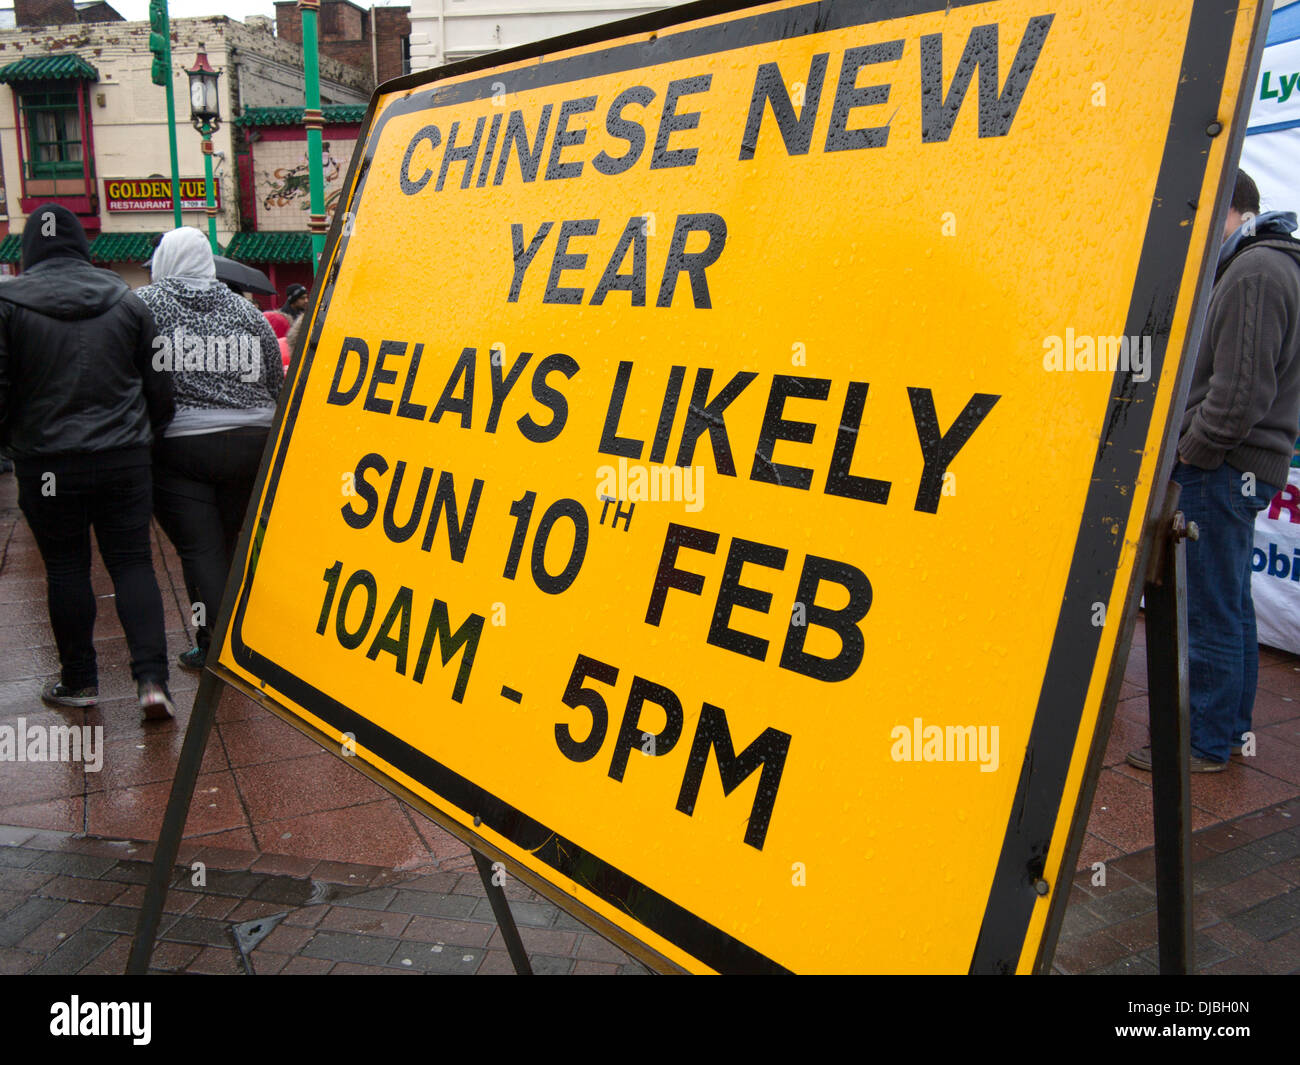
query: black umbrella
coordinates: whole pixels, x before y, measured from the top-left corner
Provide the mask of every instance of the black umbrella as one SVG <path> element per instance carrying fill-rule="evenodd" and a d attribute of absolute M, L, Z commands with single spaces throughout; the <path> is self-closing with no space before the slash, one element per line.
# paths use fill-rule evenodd
<path fill-rule="evenodd" d="M 219 255 L 213 255 L 217 279 L 232 284 L 242 290 L 258 292 L 275 296 L 276 291 L 265 274 L 261 271 L 238 261 Z"/>

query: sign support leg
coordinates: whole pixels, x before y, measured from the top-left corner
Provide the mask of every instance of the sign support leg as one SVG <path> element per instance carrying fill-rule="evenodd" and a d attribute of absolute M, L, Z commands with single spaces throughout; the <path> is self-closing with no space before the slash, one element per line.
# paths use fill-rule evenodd
<path fill-rule="evenodd" d="M 517 975 L 534 975 L 507 899 L 502 888 L 493 882 L 493 870 L 488 858 L 477 850 L 472 850 L 474 860 L 498 925 Z"/>
<path fill-rule="evenodd" d="M 152 954 L 170 878 L 174 867 L 197 779 L 223 685 L 214 674 L 205 670 L 201 676 L 169 797 L 150 876 L 142 902 L 126 972 L 133 975 L 146 974 Z"/>
<path fill-rule="evenodd" d="M 1185 538 L 1197 539 L 1196 525 L 1189 525 L 1177 507 L 1180 486 L 1171 483 L 1158 526 L 1159 531 L 1145 587 L 1146 624 L 1158 926 L 1159 964 L 1160 973 L 1184 975 L 1192 971 L 1192 899 L 1190 801 L 1190 740 Z"/>

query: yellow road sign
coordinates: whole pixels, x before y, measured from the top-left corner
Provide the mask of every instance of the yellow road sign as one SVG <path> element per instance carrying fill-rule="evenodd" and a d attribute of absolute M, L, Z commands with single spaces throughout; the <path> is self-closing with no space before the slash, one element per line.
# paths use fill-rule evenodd
<path fill-rule="evenodd" d="M 1143 531 L 1173 458 L 1168 434 L 1222 217 L 1221 189 L 1236 150 L 1259 29 L 1255 4 L 1169 0 L 1148 10 L 1094 0 L 697 5 L 388 83 L 374 96 L 255 506 L 256 521 L 233 579 L 218 671 L 655 964 L 695 971 L 1027 971 L 1043 967 L 1066 896 L 1136 605 Z"/>

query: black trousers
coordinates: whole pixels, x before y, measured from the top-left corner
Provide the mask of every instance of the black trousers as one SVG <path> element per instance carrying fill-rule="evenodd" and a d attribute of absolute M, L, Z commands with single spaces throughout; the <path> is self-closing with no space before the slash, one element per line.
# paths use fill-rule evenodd
<path fill-rule="evenodd" d="M 93 639 L 96 604 L 90 577 L 91 558 L 89 532 L 93 525 L 100 552 L 114 585 L 116 609 L 128 642 L 134 679 L 166 682 L 168 675 L 163 606 L 152 563 L 150 533 L 152 495 L 151 472 L 148 466 L 127 467 L 18 477 L 19 505 L 33 532 L 46 568 L 49 617 L 60 655 L 63 683 L 73 690 L 97 684 L 97 662 Z"/>
<path fill-rule="evenodd" d="M 211 641 L 211 627 L 217 618 L 233 554 L 259 468 L 261 456 L 269 430 L 262 426 L 164 439 L 156 446 L 154 458 L 154 507 L 156 516 L 181 558 L 188 595 L 196 610 L 197 644 L 206 651 Z"/>

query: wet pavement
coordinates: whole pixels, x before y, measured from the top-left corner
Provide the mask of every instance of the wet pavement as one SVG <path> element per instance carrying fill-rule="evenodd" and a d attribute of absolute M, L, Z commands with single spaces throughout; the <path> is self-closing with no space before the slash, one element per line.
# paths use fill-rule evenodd
<path fill-rule="evenodd" d="M 514 971 L 477 872 L 400 873 L 390 869 L 332 861 L 289 862 L 294 872 L 277 872 L 287 863 L 248 852 L 238 859 L 228 850 L 210 853 L 197 843 L 186 843 L 179 854 L 152 961 L 154 971 L 237 975 L 308 974 L 509 974 Z M 63 974 L 112 974 L 124 972 L 152 855 L 152 846 L 28 829 L 0 830 L 0 973 Z M 517 882 L 507 881 L 505 890 L 534 972 L 540 975 L 641 975 L 647 971 L 623 952 Z"/>
<path fill-rule="evenodd" d="M 468 850 L 463 844 L 248 699 L 228 689 L 223 694 L 199 779 L 155 963 L 160 969 L 213 972 L 496 972 L 510 969 Z M 99 607 L 100 703 L 89 712 L 44 708 L 38 693 L 59 668 L 46 613 L 43 567 L 30 532 L 17 509 L 14 478 L 4 474 L 0 489 L 0 723 L 103 725 L 103 769 L 89 774 L 77 762 L 0 763 L 0 852 L 0 972 L 120 972 L 161 820 L 197 682 L 195 675 L 172 669 L 177 721 L 141 728 L 110 581 L 96 554 L 93 578 Z M 1292 972 L 1300 967 L 1300 658 L 1261 648 L 1260 689 L 1255 712 L 1258 752 L 1221 774 L 1192 777 L 1199 967 L 1208 971 Z M 1151 971 L 1155 938 L 1150 776 L 1124 764 L 1125 751 L 1147 743 L 1144 635 L 1139 623 L 1055 964 L 1056 972 Z M 619 950 L 511 880 L 518 922 L 537 971 L 563 973 L 641 971 Z M 155 528 L 155 561 L 173 657 L 191 646 L 188 603 L 176 554 Z M 203 889 L 190 884 L 192 861 L 202 861 L 209 880 Z M 248 929 L 259 921 L 275 923 L 253 944 Z M 1095 884 L 1097 862 L 1105 863 L 1106 885 Z"/>
<path fill-rule="evenodd" d="M 1300 800 L 1293 800 L 1207 828 L 1193 835 L 1193 953 L 1196 972 L 1207 974 L 1284 974 L 1300 972 Z M 1085 867 L 1076 875 L 1062 931 L 1054 958 L 1053 972 L 1065 974 L 1154 974 L 1158 972 L 1154 854 L 1151 849 L 1105 861 L 1104 872 Z"/>

